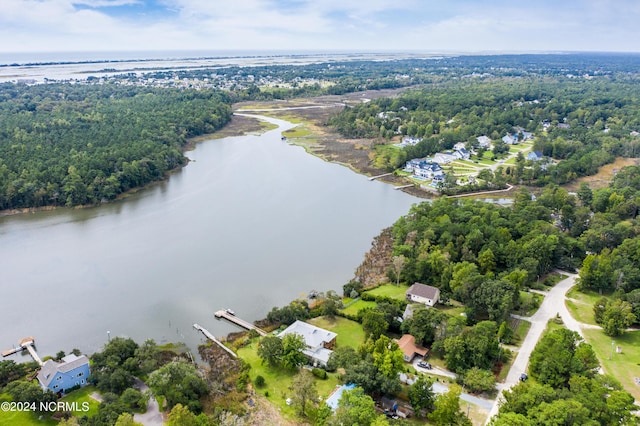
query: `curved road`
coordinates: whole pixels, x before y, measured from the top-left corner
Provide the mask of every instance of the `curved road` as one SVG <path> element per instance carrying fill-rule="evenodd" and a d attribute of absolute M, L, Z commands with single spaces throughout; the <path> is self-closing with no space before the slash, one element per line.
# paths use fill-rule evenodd
<path fill-rule="evenodd" d="M 521 373 L 526 371 L 530 356 L 534 348 L 546 327 L 549 320 L 559 314 L 567 329 L 578 332 L 584 338 L 579 322 L 572 317 L 565 305 L 565 296 L 569 289 L 575 284 L 575 279 L 579 276 L 576 274 L 570 274 L 566 272 L 558 271 L 569 277 L 561 281 L 545 294 L 544 300 L 537 311 L 533 316 L 526 318 L 522 318 L 531 322 L 531 327 L 518 352 L 515 360 L 504 383 L 499 390 L 507 390 L 516 385 L 519 381 Z M 487 423 L 498 412 L 499 406 L 502 401 L 502 393 L 500 393 L 493 406 L 487 419 Z"/>

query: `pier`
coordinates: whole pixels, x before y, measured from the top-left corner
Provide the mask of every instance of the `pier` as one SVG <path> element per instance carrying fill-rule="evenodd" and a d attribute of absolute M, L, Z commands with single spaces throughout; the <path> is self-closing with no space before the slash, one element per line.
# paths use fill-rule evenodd
<path fill-rule="evenodd" d="M 376 179 L 391 175 L 394 174 L 391 172 L 389 173 L 387 173 L 371 177 L 367 178 L 371 181 L 376 180 Z"/>
<path fill-rule="evenodd" d="M 252 324 L 239 318 L 233 314 L 229 313 L 229 310 L 220 310 L 215 313 L 215 317 L 219 319 L 223 318 L 230 322 L 248 330 L 254 330 L 262 336 L 266 336 L 268 333 Z"/>
<path fill-rule="evenodd" d="M 28 337 L 24 338 L 19 341 L 19 346 L 2 352 L 2 357 L 6 357 L 22 351 L 27 350 L 33 359 L 41 366 L 44 365 L 42 361 L 39 357 L 35 349 L 35 340 L 33 336 Z"/>
<path fill-rule="evenodd" d="M 394 188 L 395 190 L 399 190 L 411 187 L 413 187 L 416 185 L 410 184 L 402 186 L 395 186 Z"/>
<path fill-rule="evenodd" d="M 193 327 L 193 328 L 201 332 L 206 337 L 212 341 L 217 344 L 232 356 L 237 359 L 237 356 L 232 350 L 227 347 L 214 336 L 207 330 L 198 324 L 194 322 Z"/>

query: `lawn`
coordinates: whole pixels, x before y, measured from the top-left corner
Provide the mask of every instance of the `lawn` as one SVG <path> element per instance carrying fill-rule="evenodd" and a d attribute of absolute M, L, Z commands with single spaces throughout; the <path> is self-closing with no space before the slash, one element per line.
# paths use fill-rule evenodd
<path fill-rule="evenodd" d="M 367 291 L 366 293 L 371 295 L 388 297 L 394 299 L 403 301 L 406 300 L 406 292 L 409 287 L 405 285 L 401 285 L 397 286 L 394 284 L 386 284 L 378 287 L 372 290 Z"/>
<path fill-rule="evenodd" d="M 76 405 L 81 408 L 85 402 L 89 404 L 88 407 L 89 407 L 88 411 L 74 411 L 73 414 L 77 416 L 81 416 L 86 415 L 90 417 L 94 415 L 98 412 L 99 402 L 90 397 L 91 393 L 96 392 L 95 386 L 85 386 L 85 387 L 72 392 L 65 396 L 60 400 L 69 403 L 77 403 Z"/>
<path fill-rule="evenodd" d="M 309 136 L 312 134 L 310 130 L 304 126 L 300 125 L 288 130 L 281 133 L 288 138 L 300 138 Z"/>
<path fill-rule="evenodd" d="M 621 336 L 613 338 L 605 335 L 601 330 L 593 329 L 586 329 L 582 331 L 586 337 L 588 343 L 591 344 L 598 357 L 605 372 L 620 381 L 624 388 L 633 395 L 636 400 L 640 400 L 640 385 L 635 383 L 635 378 L 640 378 L 640 331 L 627 332 Z M 621 353 L 617 353 L 613 349 L 618 346 L 622 349 Z"/>
<path fill-rule="evenodd" d="M 292 393 L 290 389 L 296 372 L 276 368 L 272 368 L 263 363 L 257 353 L 257 343 L 260 339 L 254 339 L 251 344 L 238 350 L 238 356 L 251 365 L 251 369 L 249 373 L 252 381 L 260 374 L 265 380 L 265 385 L 261 388 L 256 388 L 256 391 L 264 395 L 268 395 L 267 398 L 271 403 L 275 404 L 286 417 L 293 419 L 297 417 L 295 408 L 286 404 L 286 399 L 291 397 Z M 317 390 L 319 395 L 324 399 L 332 392 L 338 383 L 337 374 L 333 373 L 328 375 L 326 380 L 315 380 Z"/>
<path fill-rule="evenodd" d="M 357 349 L 365 340 L 364 332 L 361 325 L 357 322 L 341 317 L 336 317 L 332 320 L 326 317 L 318 317 L 308 320 L 308 322 L 321 328 L 334 332 L 338 335 L 336 342 L 336 346 L 349 346 Z"/>
<path fill-rule="evenodd" d="M 577 287 L 573 287 L 567 295 L 567 298 L 565 302 L 572 316 L 578 321 L 587 324 L 597 325 L 594 318 L 593 307 L 596 301 L 603 296 L 596 292 L 586 291 L 588 292 L 583 292 L 577 289 Z"/>
<path fill-rule="evenodd" d="M 0 425 L 38 425 L 53 426 L 59 423 L 46 415 L 39 419 L 40 416 L 34 413 L 27 411 L 5 411 L 4 409 L 0 411 Z M 7 394 L 0 394 L 0 402 L 8 401 L 12 401 L 11 397 Z"/>
<path fill-rule="evenodd" d="M 368 301 L 358 300 L 346 308 L 345 308 L 340 311 L 348 315 L 357 315 L 360 310 L 367 308 L 372 308 L 377 306 L 377 303 L 373 301 Z"/>
<path fill-rule="evenodd" d="M 518 322 L 516 328 L 514 332 L 514 339 L 517 343 L 521 343 L 523 341 L 527 334 L 531 326 L 531 322 L 524 320 L 518 320 Z"/>

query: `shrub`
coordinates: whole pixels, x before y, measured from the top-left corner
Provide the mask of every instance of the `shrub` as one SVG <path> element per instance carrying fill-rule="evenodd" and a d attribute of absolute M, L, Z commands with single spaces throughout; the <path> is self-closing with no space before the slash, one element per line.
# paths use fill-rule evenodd
<path fill-rule="evenodd" d="M 254 383 L 255 385 L 260 388 L 264 386 L 265 384 L 265 380 L 263 376 L 259 375 L 255 378 Z"/>
<path fill-rule="evenodd" d="M 325 370 L 318 368 L 313 368 L 311 372 L 312 372 L 313 376 L 323 380 L 327 379 L 327 373 Z"/>

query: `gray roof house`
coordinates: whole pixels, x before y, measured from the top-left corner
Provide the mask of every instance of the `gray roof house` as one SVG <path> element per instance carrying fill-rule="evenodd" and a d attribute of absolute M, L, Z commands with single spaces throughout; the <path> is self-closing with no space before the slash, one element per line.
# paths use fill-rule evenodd
<path fill-rule="evenodd" d="M 533 151 L 529 153 L 528 153 L 526 157 L 527 160 L 535 161 L 539 161 L 542 160 L 543 156 L 542 152 L 538 151 Z"/>
<path fill-rule="evenodd" d="M 419 283 L 414 283 L 406 292 L 406 297 L 408 301 L 412 302 L 421 303 L 428 306 L 435 306 L 439 299 L 440 294 L 440 290 L 435 287 Z"/>
<path fill-rule="evenodd" d="M 88 357 L 84 355 L 78 356 L 70 354 L 62 358 L 61 362 L 57 362 L 50 359 L 45 362 L 37 376 L 38 381 L 43 389 L 49 389 L 55 393 L 62 394 L 67 390 L 75 386 L 83 386 L 87 384 L 87 379 L 90 374 L 89 361 Z"/>
<path fill-rule="evenodd" d="M 297 334 L 301 336 L 306 344 L 306 348 L 302 351 L 310 360 L 315 365 L 326 365 L 334 347 L 337 335 L 336 333 L 323 329 L 301 321 L 297 320 L 278 335 L 279 338 L 282 338 L 288 334 Z"/>

